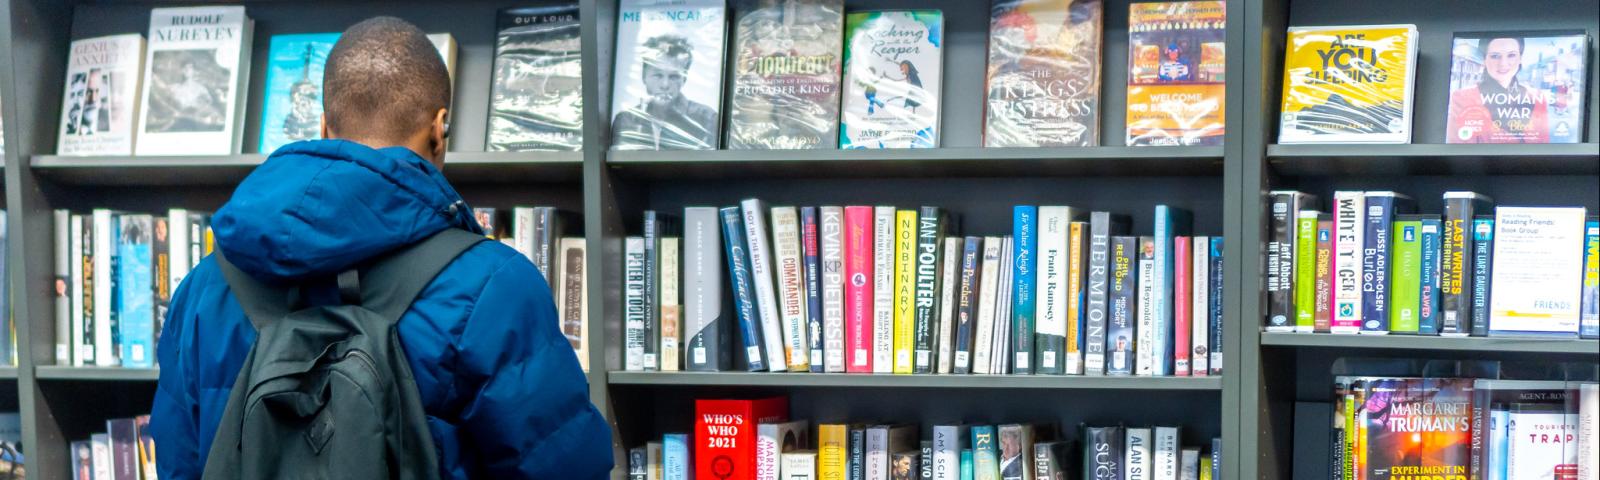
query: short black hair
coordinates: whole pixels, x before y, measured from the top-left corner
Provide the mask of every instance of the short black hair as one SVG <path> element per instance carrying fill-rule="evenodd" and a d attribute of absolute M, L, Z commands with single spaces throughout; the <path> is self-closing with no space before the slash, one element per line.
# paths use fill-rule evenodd
<path fill-rule="evenodd" d="M 396 17 L 380 16 L 359 22 L 345 30 L 329 54 L 324 71 L 324 110 L 329 129 L 342 137 L 359 136 L 400 140 L 428 127 L 439 110 L 449 107 L 452 92 L 448 73 L 439 52 L 418 27 Z"/>

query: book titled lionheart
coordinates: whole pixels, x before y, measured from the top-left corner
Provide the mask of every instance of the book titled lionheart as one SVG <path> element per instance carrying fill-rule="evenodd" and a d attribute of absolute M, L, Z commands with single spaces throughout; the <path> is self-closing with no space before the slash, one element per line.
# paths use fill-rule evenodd
<path fill-rule="evenodd" d="M 727 138 L 728 149 L 833 149 L 838 138 L 844 9 L 843 0 L 740 0 L 736 5 L 732 69 Z"/>

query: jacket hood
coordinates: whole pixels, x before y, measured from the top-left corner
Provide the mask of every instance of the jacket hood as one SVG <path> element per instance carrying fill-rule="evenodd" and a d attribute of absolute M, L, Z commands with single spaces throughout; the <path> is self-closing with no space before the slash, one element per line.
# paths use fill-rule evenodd
<path fill-rule="evenodd" d="M 434 166 L 405 147 L 374 148 L 344 140 L 318 140 L 293 143 L 279 149 L 242 181 L 227 204 L 217 211 L 212 220 L 216 243 L 233 265 L 264 281 L 287 281 L 335 274 L 396 248 L 414 243 L 446 228 L 455 227 L 482 234 L 467 205 Z"/>

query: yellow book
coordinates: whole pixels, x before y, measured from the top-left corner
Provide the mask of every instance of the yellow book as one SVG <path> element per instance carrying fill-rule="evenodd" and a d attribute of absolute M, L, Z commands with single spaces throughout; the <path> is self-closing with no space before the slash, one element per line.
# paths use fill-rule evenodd
<path fill-rule="evenodd" d="M 818 445 L 817 464 L 819 480 L 845 480 L 848 472 L 848 451 L 847 447 L 849 426 L 844 424 L 823 424 L 818 426 Z"/>
<path fill-rule="evenodd" d="M 1288 30 L 1280 123 L 1279 143 L 1409 143 L 1411 138 L 1412 98 L 1415 69 L 1417 32 L 1414 24 L 1334 27 L 1295 27 Z"/>
<path fill-rule="evenodd" d="M 1083 374 L 1083 353 L 1078 347 L 1085 332 L 1080 331 L 1078 321 L 1085 306 L 1081 296 L 1083 291 L 1087 253 L 1086 248 L 1087 222 L 1075 221 L 1069 223 L 1069 229 L 1067 249 L 1068 253 L 1067 288 L 1067 307 L 1065 319 L 1066 329 L 1066 353 L 1064 374 Z"/>
<path fill-rule="evenodd" d="M 1213 463 L 1210 456 L 1202 456 L 1199 469 L 1199 480 L 1212 480 L 1211 472 Z"/>
<path fill-rule="evenodd" d="M 918 213 L 914 210 L 897 210 L 895 218 L 895 235 L 893 317 L 894 332 L 893 339 L 893 374 L 911 374 L 913 370 L 914 336 L 914 307 L 916 236 Z"/>

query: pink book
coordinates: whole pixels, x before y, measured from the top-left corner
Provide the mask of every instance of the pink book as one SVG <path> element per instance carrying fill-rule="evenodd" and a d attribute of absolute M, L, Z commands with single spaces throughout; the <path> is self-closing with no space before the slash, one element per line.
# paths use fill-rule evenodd
<path fill-rule="evenodd" d="M 1173 244 L 1174 290 L 1173 294 L 1174 304 L 1174 366 L 1173 375 L 1178 376 L 1190 376 L 1191 372 L 1190 356 L 1192 331 L 1192 249 L 1192 237 L 1176 236 Z"/>
<path fill-rule="evenodd" d="M 873 373 L 873 351 L 874 291 L 873 287 L 874 261 L 873 243 L 874 209 L 870 206 L 846 206 L 844 210 L 844 221 L 845 315 L 845 356 L 847 373 Z"/>

